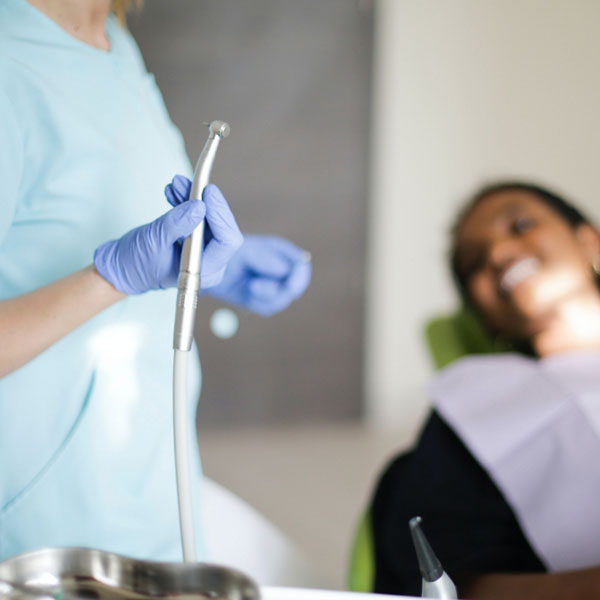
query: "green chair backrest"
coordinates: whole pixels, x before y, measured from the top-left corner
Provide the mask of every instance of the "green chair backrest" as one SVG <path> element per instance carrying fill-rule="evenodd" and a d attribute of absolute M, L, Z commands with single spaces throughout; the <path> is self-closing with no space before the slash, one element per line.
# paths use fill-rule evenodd
<path fill-rule="evenodd" d="M 425 325 L 425 335 L 429 351 L 436 369 L 440 369 L 457 359 L 470 354 L 480 354 L 502 352 L 507 351 L 509 347 L 491 339 L 471 310 L 465 308 L 461 308 L 453 314 L 432 319 Z M 348 576 L 348 587 L 351 591 L 362 592 L 372 592 L 374 588 L 374 546 L 369 512 L 367 510 L 362 517 L 355 532 L 351 552 Z"/>
<path fill-rule="evenodd" d="M 373 592 L 374 584 L 374 551 L 370 518 L 370 514 L 367 510 L 363 515 L 355 532 L 351 551 L 348 578 L 348 589 L 352 591 L 369 593 Z"/>
<path fill-rule="evenodd" d="M 505 352 L 511 348 L 505 343 L 491 338 L 471 309 L 464 307 L 452 314 L 432 319 L 425 325 L 425 335 L 429 351 L 436 368 L 440 369 L 457 359 L 470 354 L 481 354 Z"/>

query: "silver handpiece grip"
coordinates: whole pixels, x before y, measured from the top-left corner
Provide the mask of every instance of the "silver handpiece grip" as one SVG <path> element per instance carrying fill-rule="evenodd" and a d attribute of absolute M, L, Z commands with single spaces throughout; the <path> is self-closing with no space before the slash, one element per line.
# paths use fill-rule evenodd
<path fill-rule="evenodd" d="M 192 345 L 194 325 L 198 294 L 200 289 L 204 226 L 204 220 L 185 241 L 182 251 L 179 276 L 173 346 L 175 350 L 189 351 Z M 199 156 L 194 173 L 189 201 L 201 201 L 204 188 L 209 182 L 215 156 L 221 139 L 227 137 L 230 132 L 230 127 L 227 123 L 218 120 L 209 123 L 209 136 Z"/>

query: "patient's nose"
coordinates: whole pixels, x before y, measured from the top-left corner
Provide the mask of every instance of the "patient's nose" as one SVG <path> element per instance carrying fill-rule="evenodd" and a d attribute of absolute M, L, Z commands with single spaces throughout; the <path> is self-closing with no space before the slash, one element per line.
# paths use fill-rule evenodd
<path fill-rule="evenodd" d="M 503 236 L 493 240 L 488 244 L 487 257 L 488 263 L 493 269 L 500 270 L 504 268 L 519 257 L 522 253 L 522 245 L 520 241 L 514 238 L 507 236 Z"/>

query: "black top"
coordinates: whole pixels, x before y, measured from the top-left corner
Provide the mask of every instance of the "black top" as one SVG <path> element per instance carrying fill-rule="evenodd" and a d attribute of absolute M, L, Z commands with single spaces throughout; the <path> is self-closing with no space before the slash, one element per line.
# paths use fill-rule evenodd
<path fill-rule="evenodd" d="M 371 508 L 371 513 L 375 550 L 375 591 L 381 593 L 421 595 L 421 577 L 408 525 L 409 519 L 416 516 L 423 517 L 423 531 L 445 570 L 456 583 L 469 574 L 499 572 L 545 572 L 546 569 L 527 541 L 510 507 L 487 473 L 470 453 L 449 426 L 434 412 L 425 426 L 418 444 L 413 451 L 395 458 L 385 470 L 377 486 Z"/>

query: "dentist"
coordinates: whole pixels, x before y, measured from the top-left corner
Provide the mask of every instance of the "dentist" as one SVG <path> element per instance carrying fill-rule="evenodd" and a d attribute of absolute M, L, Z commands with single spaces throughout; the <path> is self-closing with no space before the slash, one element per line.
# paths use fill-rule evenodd
<path fill-rule="evenodd" d="M 310 265 L 301 260 L 305 251 L 278 237 L 242 236 L 222 192 L 208 185 L 200 202 L 186 202 L 189 183 L 184 175 L 192 174 L 181 135 L 171 121 L 153 77 L 146 70 L 136 43 L 111 10 L 110 0 L 4 0 L 0 5 L 0 172 L 2 183 L 0 220 L 0 559 L 44 546 L 86 546 L 155 560 L 180 560 L 171 417 L 172 320 L 181 242 L 205 217 L 207 230 L 201 291 L 267 316 L 283 309 L 304 292 L 310 280 Z M 200 380 L 199 362 L 190 376 L 190 398 L 198 399 Z M 196 456 L 196 485 L 201 488 L 201 467 Z"/>

